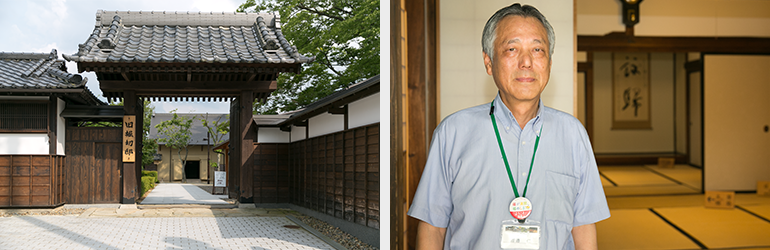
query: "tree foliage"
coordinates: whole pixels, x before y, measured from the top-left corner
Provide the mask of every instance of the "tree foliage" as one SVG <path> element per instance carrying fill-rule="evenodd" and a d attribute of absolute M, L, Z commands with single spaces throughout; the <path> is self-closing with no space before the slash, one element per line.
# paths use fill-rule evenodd
<path fill-rule="evenodd" d="M 151 120 L 155 111 L 155 107 L 151 105 L 151 101 L 148 100 L 144 100 L 143 105 L 144 112 L 143 116 L 143 120 L 142 159 L 141 163 L 143 168 L 148 165 L 153 164 L 154 160 L 154 156 L 157 152 L 158 147 L 157 143 L 157 139 L 153 139 L 149 138 L 150 131 L 151 127 Z"/>
<path fill-rule="evenodd" d="M 218 115 L 216 120 L 212 119 L 210 121 L 207 113 L 206 118 L 202 117 L 201 121 L 204 127 L 206 127 L 208 132 L 210 136 L 210 141 L 215 145 L 224 142 L 225 136 L 229 133 L 230 129 L 230 122 L 229 115 L 226 116 Z M 212 167 L 218 167 L 218 162 L 211 162 L 210 165 Z M 215 150 L 213 151 L 219 154 L 223 154 L 222 150 Z"/>
<path fill-rule="evenodd" d="M 304 65 L 302 72 L 298 74 L 282 73 L 278 79 L 278 88 L 265 103 L 254 103 L 254 113 L 269 114 L 294 110 L 309 104 L 349 85 L 371 77 L 379 73 L 380 40 L 379 17 L 379 0 L 363 0 L 359 1 L 341 0 L 265 0 L 258 3 L 254 0 L 248 0 L 238 8 L 238 12 L 276 12 L 281 16 L 282 32 L 292 45 L 296 46 L 300 54 L 308 56 L 315 56 L 314 62 Z"/>
<path fill-rule="evenodd" d="M 184 169 L 189 152 L 188 145 L 193 141 L 191 129 L 195 116 L 191 117 L 179 116 L 176 112 L 176 108 L 170 112 L 174 115 L 171 120 L 163 121 L 155 126 L 158 130 L 159 137 L 157 140 L 162 143 L 171 148 L 177 149 L 179 158 L 182 159 L 182 165 Z M 183 170 L 182 181 L 186 184 L 186 175 L 184 170 Z M 180 152 L 184 149 L 186 151 L 183 159 Z M 173 161 L 171 164 L 173 170 Z"/>

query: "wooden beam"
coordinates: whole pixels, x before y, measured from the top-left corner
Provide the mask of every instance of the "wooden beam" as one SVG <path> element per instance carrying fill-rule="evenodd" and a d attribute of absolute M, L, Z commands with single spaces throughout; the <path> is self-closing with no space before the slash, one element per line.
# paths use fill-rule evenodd
<path fill-rule="evenodd" d="M 132 82 L 108 80 L 100 80 L 100 89 L 105 90 L 115 89 L 116 90 L 131 89 L 139 91 L 142 90 L 172 90 L 176 91 L 203 90 L 236 90 L 251 89 L 274 90 L 277 88 L 277 81 L 255 81 L 251 82 L 241 81 L 228 82 L 218 81 L 192 81 L 188 82 L 168 81 L 160 81 Z"/>
<path fill-rule="evenodd" d="M 598 51 L 621 52 L 702 52 L 725 53 L 770 53 L 770 38 L 738 37 L 662 37 L 625 36 L 625 33 L 611 33 L 604 36 L 578 36 L 577 42 L 578 51 Z"/>
<path fill-rule="evenodd" d="M 346 113 L 347 109 L 347 105 L 346 105 L 342 107 L 330 107 L 327 111 L 328 113 L 336 115 L 343 115 Z"/>
<path fill-rule="evenodd" d="M 703 64 L 702 60 L 698 60 L 694 61 L 686 62 L 685 65 L 686 72 L 689 74 L 689 73 L 698 72 L 702 71 Z"/>
<path fill-rule="evenodd" d="M 126 72 L 122 72 L 120 73 L 126 82 L 130 82 L 130 80 L 127 75 Z"/>

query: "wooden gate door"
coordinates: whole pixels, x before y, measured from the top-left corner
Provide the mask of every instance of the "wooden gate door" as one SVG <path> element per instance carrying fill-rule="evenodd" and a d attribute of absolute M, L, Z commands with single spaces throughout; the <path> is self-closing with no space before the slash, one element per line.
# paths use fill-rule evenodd
<path fill-rule="evenodd" d="M 120 143 L 95 143 L 95 148 L 93 174 L 94 190 L 93 188 L 94 203 L 118 203 L 121 197 L 120 186 L 120 166 L 121 152 L 122 148 Z"/>
<path fill-rule="evenodd" d="M 119 203 L 121 198 L 121 152 L 122 128 L 69 127 L 66 133 L 66 142 L 65 153 L 68 157 L 65 166 L 65 176 L 64 184 L 66 203 L 73 204 Z"/>

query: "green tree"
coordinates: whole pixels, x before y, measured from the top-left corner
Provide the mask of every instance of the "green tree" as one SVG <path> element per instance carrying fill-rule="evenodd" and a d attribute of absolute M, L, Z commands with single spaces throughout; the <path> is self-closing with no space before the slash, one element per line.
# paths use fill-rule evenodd
<path fill-rule="evenodd" d="M 206 127 L 208 132 L 211 137 L 211 142 L 215 145 L 224 142 L 224 136 L 228 134 L 230 129 L 230 122 L 229 115 L 226 116 L 218 115 L 216 120 L 209 120 L 208 113 L 206 113 L 206 117 L 201 119 L 203 126 Z M 219 166 L 217 162 L 211 162 L 210 166 L 215 168 Z M 218 154 L 223 154 L 222 150 L 213 150 Z M 221 120 L 224 118 L 224 121 Z"/>
<path fill-rule="evenodd" d="M 158 130 L 159 137 L 158 141 L 166 144 L 166 146 L 177 149 L 179 158 L 182 159 L 182 163 L 183 169 L 186 163 L 189 152 L 188 146 L 192 141 L 192 133 L 190 129 L 195 118 L 195 116 L 191 117 L 180 116 L 176 113 L 177 109 L 171 111 L 173 117 L 171 120 L 163 121 L 155 126 Z M 185 171 L 182 171 L 182 182 L 185 183 L 187 182 Z M 181 157 L 181 152 L 184 148 L 185 152 L 184 158 Z M 172 161 L 170 164 L 173 170 L 174 165 Z"/>
<path fill-rule="evenodd" d="M 379 73 L 380 42 L 379 15 L 379 0 L 363 0 L 359 1 L 341 0 L 263 0 L 258 3 L 254 0 L 248 0 L 237 9 L 238 12 L 277 12 L 281 15 L 282 32 L 292 45 L 296 46 L 300 54 L 316 57 L 314 62 L 305 65 L 301 73 L 295 74 L 282 73 L 278 78 L 278 88 L 265 103 L 254 103 L 254 114 L 274 114 L 279 112 L 295 110 L 359 81 L 369 78 Z"/>
<path fill-rule="evenodd" d="M 151 165 L 154 161 L 154 156 L 157 152 L 158 147 L 157 143 L 157 139 L 153 139 L 149 138 L 152 117 L 155 111 L 155 108 L 148 99 L 143 102 L 144 115 L 143 113 L 143 120 L 142 159 L 142 170 L 146 166 Z"/>

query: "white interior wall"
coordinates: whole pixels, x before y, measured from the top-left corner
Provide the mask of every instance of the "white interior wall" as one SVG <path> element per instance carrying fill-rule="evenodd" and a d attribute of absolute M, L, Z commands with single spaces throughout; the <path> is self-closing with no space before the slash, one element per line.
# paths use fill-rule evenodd
<path fill-rule="evenodd" d="M 341 131 L 344 129 L 344 115 L 334 115 L 327 113 L 323 113 L 308 119 L 308 134 L 309 132 L 308 138 L 309 138 Z"/>
<path fill-rule="evenodd" d="M 259 127 L 257 131 L 257 143 L 286 143 L 290 142 L 291 133 L 282 131 L 281 132 L 280 128 L 274 127 Z"/>
<path fill-rule="evenodd" d="M 66 135 L 66 123 L 65 118 L 61 117 L 62 112 L 66 106 L 66 103 L 61 99 L 57 97 L 57 105 L 58 103 L 57 110 L 57 129 L 56 127 L 57 133 L 57 155 L 65 155 L 65 151 L 66 141 L 65 143 Z"/>
<path fill-rule="evenodd" d="M 770 36 L 770 1 L 754 0 L 669 0 L 665 1 L 645 1 L 639 4 L 639 23 L 633 28 L 636 36 L 694 36 L 717 37 L 733 36 L 764 37 Z M 577 22 L 577 35 L 604 35 L 611 32 L 624 32 L 625 28 L 620 15 L 622 6 L 620 1 L 614 0 L 580 0 L 576 2 Z"/>
<path fill-rule="evenodd" d="M 49 154 L 49 139 L 48 134 L 42 133 L 8 134 L 4 133 L 0 135 L 0 154 L 8 154 L 15 155 L 19 154 L 23 155 L 34 154 Z"/>
<path fill-rule="evenodd" d="M 371 124 L 379 122 L 380 110 L 379 99 L 380 95 L 379 92 L 372 95 L 363 98 L 349 104 L 348 107 L 348 128 L 353 128 L 357 127 Z"/>
<path fill-rule="evenodd" d="M 483 63 L 483 57 L 481 45 L 481 34 L 486 21 L 498 10 L 513 3 L 501 0 L 481 0 L 477 1 L 455 0 L 447 0 L 440 3 L 439 20 L 439 59 L 439 102 L 438 106 L 441 119 L 459 110 L 489 102 L 493 100 L 497 93 L 497 89 L 491 76 L 487 75 Z M 573 0 L 534 0 L 523 2 L 537 7 L 546 17 L 555 30 L 556 38 L 551 75 L 548 85 L 541 96 L 545 105 L 573 114 L 574 71 L 573 62 L 574 53 Z"/>
<path fill-rule="evenodd" d="M 612 130 L 612 53 L 604 52 L 596 52 L 594 56 L 594 118 L 593 141 L 594 153 L 641 153 L 674 152 L 674 123 L 673 119 L 674 113 L 674 69 L 673 53 L 650 53 L 650 62 L 651 123 L 652 129 L 644 130 Z"/>

